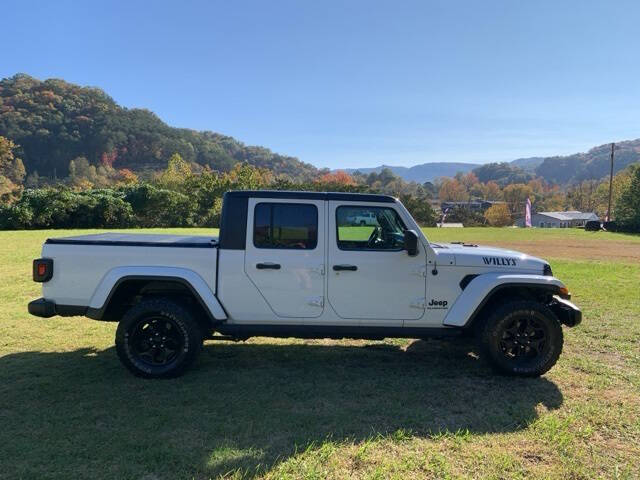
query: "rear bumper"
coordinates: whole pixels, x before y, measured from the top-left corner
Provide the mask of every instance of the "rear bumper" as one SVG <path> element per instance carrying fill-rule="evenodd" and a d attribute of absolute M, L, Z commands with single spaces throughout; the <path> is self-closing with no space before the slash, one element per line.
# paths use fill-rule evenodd
<path fill-rule="evenodd" d="M 553 296 L 554 301 L 551 305 L 552 311 L 556 314 L 562 324 L 571 327 L 577 326 L 582 320 L 582 312 L 577 306 L 568 300 L 555 295 Z"/>
<path fill-rule="evenodd" d="M 86 314 L 87 310 L 87 306 L 63 305 L 58 305 L 54 302 L 40 297 L 39 299 L 29 302 L 28 307 L 28 312 L 32 315 L 44 318 L 49 318 L 56 315 L 65 316 L 82 316 Z"/>
<path fill-rule="evenodd" d="M 39 298 L 39 299 L 29 302 L 28 307 L 28 312 L 32 315 L 45 318 L 49 318 L 56 315 L 55 303 L 51 301 L 47 300 L 43 298 Z"/>

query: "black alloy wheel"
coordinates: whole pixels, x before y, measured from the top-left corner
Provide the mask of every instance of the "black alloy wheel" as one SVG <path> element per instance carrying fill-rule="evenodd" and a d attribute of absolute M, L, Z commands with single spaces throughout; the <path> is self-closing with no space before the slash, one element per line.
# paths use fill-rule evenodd
<path fill-rule="evenodd" d="M 200 326 L 189 309 L 174 300 L 166 298 L 151 298 L 134 305 L 121 320 L 116 331 L 116 350 L 121 361 L 134 375 L 146 378 L 170 378 L 179 376 L 195 361 L 202 347 L 203 335 Z"/>
<path fill-rule="evenodd" d="M 531 359 L 542 355 L 546 345 L 547 335 L 544 325 L 534 317 L 523 317 L 512 321 L 504 327 L 502 337 L 500 341 L 500 348 L 506 358 L 513 359 Z"/>
<path fill-rule="evenodd" d="M 132 333 L 128 337 L 130 351 L 143 362 L 151 366 L 159 366 L 166 365 L 176 360 L 183 350 L 185 342 L 185 337 L 177 324 L 170 318 L 159 316 L 151 316 L 147 318 L 142 318 L 134 328 Z"/>
<path fill-rule="evenodd" d="M 505 374 L 524 376 L 539 376 L 547 372 L 557 361 L 563 348 L 563 333 L 561 325 L 555 314 L 544 304 L 536 301 L 520 300 L 506 303 L 497 308 L 482 321 L 478 325 L 477 335 L 482 356 L 488 360 L 496 369 Z"/>

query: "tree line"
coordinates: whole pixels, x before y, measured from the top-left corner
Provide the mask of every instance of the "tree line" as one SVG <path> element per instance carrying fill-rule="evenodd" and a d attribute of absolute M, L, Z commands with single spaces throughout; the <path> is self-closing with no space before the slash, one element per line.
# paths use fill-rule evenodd
<path fill-rule="evenodd" d="M 358 181 L 344 172 L 326 173 L 309 182 L 296 182 L 284 176 L 276 176 L 272 171 L 245 163 L 236 164 L 229 172 L 220 172 L 207 169 L 197 172 L 178 154 L 173 154 L 165 170 L 158 172 L 148 180 L 141 181 L 131 171 L 111 170 L 105 165 L 100 166 L 113 183 L 109 187 L 92 181 L 102 182 L 104 175 L 84 161 L 74 160 L 69 169 L 69 176 L 59 183 L 38 188 L 25 188 L 20 191 L 15 191 L 0 204 L 0 229 L 92 228 L 165 227 L 219 227 L 223 194 L 229 190 L 256 189 L 326 191 L 340 191 L 360 193 L 381 191 L 399 196 L 421 224 L 435 225 L 436 213 L 430 205 L 428 193 L 417 185 L 411 186 L 395 177 L 383 185 L 379 182 L 374 186 Z"/>
<path fill-rule="evenodd" d="M 523 215 L 525 202 L 529 199 L 535 211 L 557 211 L 570 210 L 595 211 L 602 219 L 607 209 L 609 183 L 607 179 L 585 181 L 563 188 L 534 177 L 523 183 L 499 183 L 493 180 L 482 181 L 472 172 L 421 184 L 416 182 L 406 182 L 388 169 L 367 174 L 323 171 L 306 181 L 296 180 L 287 175 L 244 162 L 237 163 L 228 171 L 217 171 L 188 162 L 177 152 L 171 156 L 164 170 L 147 172 L 142 176 L 127 168 L 114 168 L 112 158 L 103 156 L 97 166 L 81 155 L 69 161 L 66 176 L 55 181 L 35 175 L 27 176 L 25 167 L 18 153 L 21 148 L 10 140 L 0 136 L 0 229 L 168 227 L 218 227 L 223 193 L 235 189 L 311 190 L 383 193 L 399 197 L 419 223 L 430 227 L 442 218 L 431 205 L 443 201 L 458 202 L 464 205 L 446 212 L 448 222 L 460 222 L 467 226 L 507 226 Z M 613 217 L 625 231 L 639 231 L 638 189 L 640 170 L 637 164 L 633 164 L 613 178 Z M 483 213 L 465 208 L 464 203 L 479 200 L 497 202 Z"/>

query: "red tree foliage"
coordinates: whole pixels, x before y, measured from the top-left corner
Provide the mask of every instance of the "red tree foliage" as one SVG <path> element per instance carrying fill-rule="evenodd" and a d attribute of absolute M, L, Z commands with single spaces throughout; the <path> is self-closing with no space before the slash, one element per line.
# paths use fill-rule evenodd
<path fill-rule="evenodd" d="M 113 150 L 112 152 L 104 152 L 101 157 L 101 160 L 102 164 L 106 167 L 113 168 L 114 163 L 117 158 L 117 150 Z"/>
<path fill-rule="evenodd" d="M 318 183 L 336 184 L 343 185 L 355 185 L 356 183 L 352 176 L 345 172 L 340 170 L 328 173 L 327 173 L 314 180 Z"/>

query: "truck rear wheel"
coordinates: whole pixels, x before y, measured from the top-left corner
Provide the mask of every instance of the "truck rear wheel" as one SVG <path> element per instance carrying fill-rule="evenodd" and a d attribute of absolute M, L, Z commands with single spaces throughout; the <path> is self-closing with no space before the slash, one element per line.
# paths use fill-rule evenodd
<path fill-rule="evenodd" d="M 179 376 L 195 361 L 202 347 L 203 337 L 197 322 L 186 308 L 171 300 L 162 298 L 157 298 L 142 301 L 130 309 L 121 320 L 117 328 L 115 341 L 117 353 L 121 361 L 134 375 L 146 378 L 170 378 Z"/>
<path fill-rule="evenodd" d="M 518 301 L 508 303 L 496 309 L 480 326 L 478 334 L 481 351 L 491 364 L 501 372 L 512 375 L 535 377 L 543 374 L 553 367 L 558 359 L 563 347 L 563 334 L 561 325 L 554 313 L 543 304 L 533 301 Z"/>

